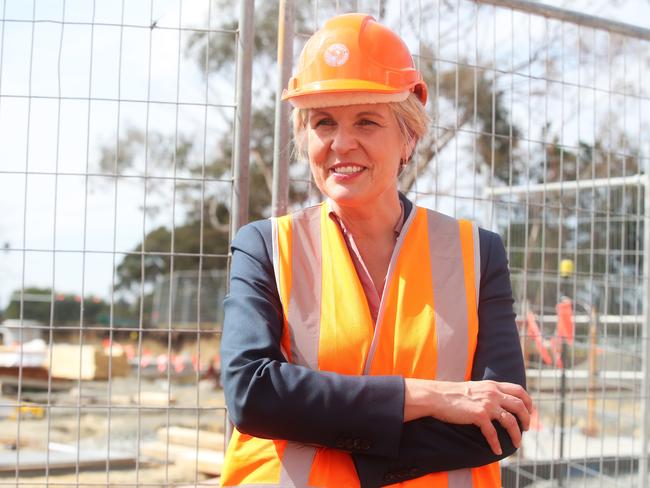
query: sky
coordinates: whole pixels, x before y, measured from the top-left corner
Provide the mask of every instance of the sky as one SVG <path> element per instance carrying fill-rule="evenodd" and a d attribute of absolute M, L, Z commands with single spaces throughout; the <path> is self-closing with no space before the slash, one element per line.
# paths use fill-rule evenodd
<path fill-rule="evenodd" d="M 59 292 L 109 297 L 113 270 L 124 252 L 139 244 L 146 232 L 160 225 L 172 226 L 172 206 L 168 200 L 158 202 L 168 206 L 156 217 L 144 218 L 141 207 L 144 200 L 143 157 L 127 179 L 115 180 L 102 174 L 97 165 L 101 146 L 112 146 L 130 127 L 149 127 L 150 131 L 201 138 L 206 130 L 208 153 L 219 150 L 211 145 L 223 125 L 223 113 L 231 114 L 231 109 L 204 108 L 203 103 L 231 105 L 235 102 L 234 83 L 224 83 L 210 77 L 207 82 L 194 62 L 180 55 L 190 32 L 179 33 L 178 27 L 204 29 L 217 24 L 220 12 L 208 11 L 207 0 L 184 0 L 181 5 L 177 0 L 137 1 L 91 0 L 7 0 L 0 5 L 0 186 L 0 244 L 7 249 L 0 252 L 0 307 L 6 306 L 12 291 L 23 286 L 53 287 Z M 650 1 L 640 0 L 614 5 L 607 1 L 551 1 L 547 3 L 650 28 Z M 504 13 L 497 20 L 497 30 L 509 28 L 511 15 Z M 176 222 L 182 219 L 183 209 L 179 204 L 175 210 Z M 172 176 L 164 171 L 157 176 Z"/>
<path fill-rule="evenodd" d="M 116 186 L 113 179 L 102 175 L 97 166 L 101 146 L 115 144 L 117 131 L 123 134 L 130 127 L 145 127 L 148 120 L 150 131 L 191 133 L 204 124 L 204 109 L 196 103 L 234 103 L 234 87 L 205 95 L 205 81 L 193 62 L 178 56 L 187 38 L 179 38 L 177 26 L 207 28 L 206 2 L 184 2 L 181 14 L 177 1 L 156 1 L 152 6 L 145 1 L 125 2 L 124 17 L 117 1 L 96 1 L 93 21 L 93 1 L 5 1 L 2 17 L 2 58 L 0 68 L 0 198 L 0 243 L 12 249 L 29 249 L 24 260 L 22 251 L 0 252 L 0 307 L 6 306 L 10 292 L 23 286 L 53 287 L 60 291 L 105 296 L 109 294 L 114 257 L 112 251 L 130 251 L 141 239 L 144 232 L 161 225 L 171 225 L 169 214 L 143 223 L 141 207 L 143 200 L 143 179 L 120 180 Z M 157 22 L 157 29 L 141 28 L 151 24 L 151 17 Z M 52 249 L 61 250 L 53 261 Z M 151 44 L 151 67 L 149 76 L 149 48 Z M 97 176 L 85 179 L 86 171 Z M 146 100 L 157 101 L 148 107 L 148 115 Z M 82 249 L 97 252 L 82 255 Z M 120 29 L 119 24 L 134 26 Z M 176 218 L 183 218 L 180 208 Z"/>

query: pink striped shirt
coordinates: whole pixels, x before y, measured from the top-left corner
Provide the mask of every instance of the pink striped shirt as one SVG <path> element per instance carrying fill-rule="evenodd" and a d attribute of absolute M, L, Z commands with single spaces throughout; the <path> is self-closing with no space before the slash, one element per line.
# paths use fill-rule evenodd
<path fill-rule="evenodd" d="M 353 235 L 349 232 L 341 218 L 334 212 L 328 204 L 329 212 L 329 216 L 339 225 L 345 240 L 351 257 L 365 294 L 373 322 L 376 323 L 383 291 L 380 293 L 379 289 L 384 290 L 386 277 L 385 276 L 380 288 L 376 287 L 365 264 L 354 239 Z M 394 230 L 396 241 L 403 228 L 404 222 L 404 207 L 402 202 L 400 201 L 401 212 Z"/>

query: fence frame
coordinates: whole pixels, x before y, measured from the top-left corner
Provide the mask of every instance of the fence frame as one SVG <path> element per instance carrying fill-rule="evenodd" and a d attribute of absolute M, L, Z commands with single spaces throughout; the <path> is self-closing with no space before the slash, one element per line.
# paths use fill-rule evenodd
<path fill-rule="evenodd" d="M 285 213 L 287 209 L 289 178 L 289 170 L 287 118 L 288 103 L 280 100 L 281 89 L 285 86 L 292 63 L 291 48 L 292 42 L 293 0 L 281 0 L 279 39 L 278 40 L 278 79 L 275 126 L 273 177 L 273 216 Z M 650 30 L 637 26 L 527 0 L 472 0 L 477 4 L 491 5 L 540 16 L 646 41 L 650 41 Z M 632 185 L 643 186 L 645 195 L 644 224 L 644 241 L 643 248 L 646 254 L 650 247 L 650 165 L 650 161 L 646 161 L 646 173 L 630 176 L 593 180 L 569 181 L 558 183 L 523 186 L 510 186 L 506 188 L 485 188 L 485 196 L 492 197 L 505 193 L 511 194 L 535 191 L 560 190 L 578 190 L 583 187 L 590 188 L 597 186 L 623 186 Z M 645 288 L 644 293 L 642 340 L 642 367 L 641 408 L 642 416 L 641 455 L 639 461 L 639 486 L 647 486 L 649 478 L 648 455 L 650 426 L 650 259 L 644 259 Z"/>

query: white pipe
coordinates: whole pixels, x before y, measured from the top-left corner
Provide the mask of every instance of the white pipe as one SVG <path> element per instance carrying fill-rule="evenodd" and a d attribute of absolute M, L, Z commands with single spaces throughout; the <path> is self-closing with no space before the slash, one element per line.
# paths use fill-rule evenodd
<path fill-rule="evenodd" d="M 575 24 L 584 26 L 645 40 L 650 40 L 650 29 L 645 28 L 630 24 L 615 21 L 574 11 L 548 5 L 537 1 L 519 0 L 474 0 L 478 3 L 488 4 L 543 16 L 561 21 L 567 21 Z"/>
<path fill-rule="evenodd" d="M 485 192 L 486 196 L 512 195 L 530 193 L 537 193 L 545 191 L 573 191 L 604 187 L 633 186 L 644 185 L 646 176 L 641 174 L 619 177 L 578 180 L 546 183 L 540 183 L 524 185 L 517 185 L 509 187 L 486 187 Z"/>

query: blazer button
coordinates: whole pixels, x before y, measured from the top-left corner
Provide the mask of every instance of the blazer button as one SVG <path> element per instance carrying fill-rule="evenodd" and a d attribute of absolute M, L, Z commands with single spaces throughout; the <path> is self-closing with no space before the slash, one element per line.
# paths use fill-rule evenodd
<path fill-rule="evenodd" d="M 409 470 L 407 469 L 402 469 L 397 473 L 400 478 L 404 478 L 408 477 L 409 473 Z"/>

